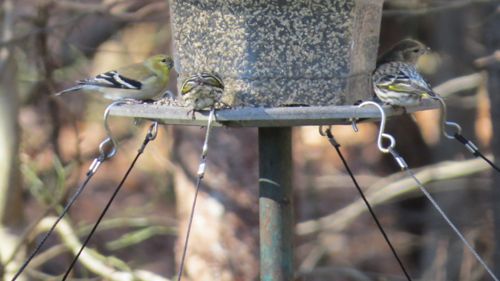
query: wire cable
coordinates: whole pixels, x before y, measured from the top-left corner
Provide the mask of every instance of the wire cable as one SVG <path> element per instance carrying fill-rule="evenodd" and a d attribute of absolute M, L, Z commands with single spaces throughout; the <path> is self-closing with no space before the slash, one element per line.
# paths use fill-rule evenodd
<path fill-rule="evenodd" d="M 416 183 L 419 188 L 446 222 L 452 229 L 464 244 L 470 251 L 487 272 L 494 281 L 500 281 L 486 263 L 468 241 L 460 231 L 455 225 L 448 217 L 431 195 L 422 183 L 418 179 L 413 172 L 409 167 L 401 156 L 390 146 L 389 152 L 400 167 L 402 171 L 406 172 Z"/>
<path fill-rule="evenodd" d="M 156 138 L 158 129 L 158 122 L 153 122 L 149 129 L 147 134 L 143 142 L 136 155 L 122 179 L 115 189 L 114 191 L 93 227 L 87 236 L 81 247 L 73 259 L 61 280 L 64 281 L 66 280 L 77 261 L 82 252 L 90 240 L 111 205 L 113 201 L 123 185 L 138 159 L 144 151 L 148 143 Z"/>
<path fill-rule="evenodd" d="M 493 163 L 493 161 L 489 160 L 485 155 L 480 152 L 478 148 L 473 142 L 469 140 L 459 133 L 454 133 L 454 138 L 465 146 L 475 157 L 479 157 L 483 159 L 485 161 L 494 169 L 498 172 L 500 172 L 500 168 Z"/>
<path fill-rule="evenodd" d="M 45 234 L 35 248 L 21 266 L 15 274 L 11 280 L 11 281 L 15 281 L 23 272 L 32 260 L 37 254 L 41 249 L 55 229 L 58 224 L 66 214 L 85 188 L 90 180 L 95 174 L 102 163 L 103 162 L 112 157 L 113 157 L 116 152 L 116 148 L 113 143 L 111 138 L 107 137 L 99 146 L 100 154 L 92 163 L 89 167 L 89 169 L 86 174 L 86 178 L 76 190 L 70 198 L 59 215 L 54 223 L 50 228 Z"/>
<path fill-rule="evenodd" d="M 440 124 L 441 122 L 441 129 L 444 136 L 449 139 L 454 139 L 463 144 L 466 148 L 468 150 L 476 157 L 480 157 L 498 172 L 500 172 L 500 168 L 493 163 L 494 162 L 487 158 L 480 152 L 478 147 L 471 141 L 466 138 L 461 134 L 462 130 L 461 126 L 458 123 L 446 121 L 447 111 L 447 107 L 445 102 L 443 98 L 438 95 L 433 99 L 435 99 L 439 101 L 441 109 Z M 446 127 L 450 127 L 455 132 L 451 133 L 447 131 Z"/>
<path fill-rule="evenodd" d="M 397 252 L 395 248 L 392 244 L 382 225 L 379 220 L 369 202 L 364 194 L 348 164 L 340 150 L 340 145 L 335 139 L 329 127 L 324 133 L 325 133 L 330 143 L 335 149 L 344 166 L 352 180 L 356 188 L 369 211 L 378 228 L 389 247 L 392 253 L 397 261 L 407 280 L 410 281 L 412 280 L 409 274 Z M 322 131 L 319 132 L 323 135 Z"/>
<path fill-rule="evenodd" d="M 195 189 L 195 192 L 191 209 L 184 243 L 183 250 L 180 263 L 179 270 L 177 277 L 177 281 L 181 281 L 184 269 L 185 260 L 188 248 L 188 244 L 194 216 L 195 209 L 200 188 L 202 180 L 204 176 L 206 168 L 206 160 L 208 152 L 208 142 L 211 130 L 211 126 L 214 118 L 215 110 L 211 109 L 209 117 L 206 132 L 205 138 L 200 159 L 200 162 L 197 174 L 197 181 Z"/>
<path fill-rule="evenodd" d="M 381 121 L 377 139 L 377 145 L 379 150 L 383 153 L 390 153 L 402 171 L 406 172 L 417 184 L 417 185 L 438 212 L 471 252 L 477 260 L 489 274 L 494 281 L 499 281 L 495 275 L 485 262 L 465 238 L 464 236 L 452 222 L 440 207 L 427 190 L 410 169 L 403 157 L 399 155 L 395 149 L 396 141 L 394 137 L 384 132 L 386 117 L 384 110 L 381 106 L 382 105 L 369 101 L 361 103 L 358 107 L 370 105 L 377 107 L 381 115 Z M 456 138 L 457 140 L 461 142 L 473 153 L 478 153 L 477 147 L 471 142 L 461 136 L 461 127 L 456 123 L 446 121 L 446 105 L 443 99 L 438 96 L 442 109 L 441 115 L 442 127 L 442 131 L 445 136 L 450 139 Z M 445 129 L 445 126 L 454 127 L 456 131 L 454 135 L 449 134 Z M 384 138 L 390 142 L 386 145 L 382 144 L 382 140 Z M 353 120 L 353 125 L 355 125 L 355 120 Z"/>

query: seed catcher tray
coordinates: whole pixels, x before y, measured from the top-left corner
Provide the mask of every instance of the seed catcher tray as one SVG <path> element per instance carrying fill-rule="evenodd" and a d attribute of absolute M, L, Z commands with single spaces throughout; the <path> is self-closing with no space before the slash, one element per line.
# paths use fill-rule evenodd
<path fill-rule="evenodd" d="M 288 127 L 297 126 L 320 125 L 347 124 L 351 123 L 353 118 L 358 118 L 363 121 L 380 119 L 380 113 L 377 108 L 371 107 L 360 108 L 354 106 L 312 106 L 290 107 L 276 107 L 272 108 L 258 107 L 245 107 L 230 109 L 221 109 L 216 111 L 216 122 L 213 123 L 214 126 L 243 127 Z M 168 105 L 159 103 L 147 104 L 130 104 L 118 105 L 110 109 L 110 115 L 141 118 L 159 121 L 164 124 L 182 125 L 205 126 L 207 123 L 209 111 L 196 112 L 194 121 L 187 107 Z M 408 113 L 439 108 L 439 103 L 429 99 L 425 99 L 419 106 L 403 108 L 396 108 L 389 106 L 383 107 L 388 117 Z"/>

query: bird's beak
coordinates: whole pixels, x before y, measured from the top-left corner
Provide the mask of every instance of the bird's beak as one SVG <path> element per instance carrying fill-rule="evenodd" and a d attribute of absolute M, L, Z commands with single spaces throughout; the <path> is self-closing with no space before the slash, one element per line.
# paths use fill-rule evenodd
<path fill-rule="evenodd" d="M 430 47 L 426 47 L 425 49 L 425 53 L 428 53 L 432 51 Z"/>

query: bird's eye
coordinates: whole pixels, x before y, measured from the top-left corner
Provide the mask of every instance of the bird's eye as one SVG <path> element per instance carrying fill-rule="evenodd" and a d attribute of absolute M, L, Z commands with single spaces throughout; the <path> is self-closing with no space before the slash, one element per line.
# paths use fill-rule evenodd
<path fill-rule="evenodd" d="M 166 63 L 167 61 L 167 59 L 165 58 L 161 60 L 162 63 Z"/>
<path fill-rule="evenodd" d="M 417 49 L 414 49 L 412 51 L 415 53 L 417 53 L 421 50 Z"/>

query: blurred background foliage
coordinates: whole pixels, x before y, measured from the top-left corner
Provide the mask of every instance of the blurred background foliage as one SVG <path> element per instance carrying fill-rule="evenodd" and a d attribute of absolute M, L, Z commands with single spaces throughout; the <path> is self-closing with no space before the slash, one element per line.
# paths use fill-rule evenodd
<path fill-rule="evenodd" d="M 82 78 L 141 60 L 154 53 L 172 53 L 168 0 L 94 0 L 90 1 L 52 0 L 2 0 L 1 5 L 0 72 L 0 273 L 7 281 L 20 264 L 75 186 L 81 181 L 105 134 L 101 115 L 108 102 L 90 95 L 70 95 L 55 98 L 52 94 Z M 458 121 L 483 151 L 499 154 L 498 128 L 500 113 L 499 85 L 500 2 L 491 0 L 386 0 L 384 7 L 380 44 L 380 52 L 404 37 L 412 37 L 424 42 L 434 50 L 420 61 L 420 69 L 449 103 L 450 120 Z M 118 271 L 133 272 L 134 280 L 168 280 L 174 276 L 180 252 L 183 233 L 193 192 L 192 184 L 203 135 L 201 129 L 163 126 L 157 139 L 147 149 L 90 245 L 95 250 L 90 258 Z M 304 280 L 404 280 L 395 261 L 364 207 L 332 148 L 318 133 L 316 127 L 294 128 L 293 140 L 296 200 L 296 259 L 298 278 Z M 258 278 L 257 133 L 255 129 L 215 129 L 204 188 L 195 222 L 186 272 L 192 280 L 254 280 Z M 488 280 L 476 261 L 416 190 L 403 179 L 390 159 L 380 154 L 374 144 L 377 127 L 373 124 L 359 124 L 360 132 L 355 134 L 350 126 L 335 126 L 334 132 L 361 184 L 366 190 L 389 234 L 413 276 L 426 280 Z M 440 135 L 437 111 L 417 112 L 415 120 L 407 116 L 392 118 L 387 128 L 398 140 L 398 149 L 412 167 L 421 167 L 430 179 L 428 185 L 438 200 L 481 254 L 500 272 L 500 247 L 494 243 L 500 238 L 498 177 L 481 162 L 470 160 L 471 156 L 459 144 L 445 140 Z M 63 273 L 70 260 L 71 237 L 84 237 L 124 173 L 145 133 L 143 124 L 125 118 L 112 118 L 113 130 L 120 140 L 120 152 L 100 169 L 65 221 L 71 232 L 58 231 L 27 271 L 24 280 L 50 280 Z M 82 261 L 73 274 L 79 280 L 115 280 Z M 156 279 L 136 273 L 138 269 L 154 273 Z M 448 165 L 442 161 L 462 161 L 460 166 Z M 174 80 L 170 89 L 176 93 Z"/>

